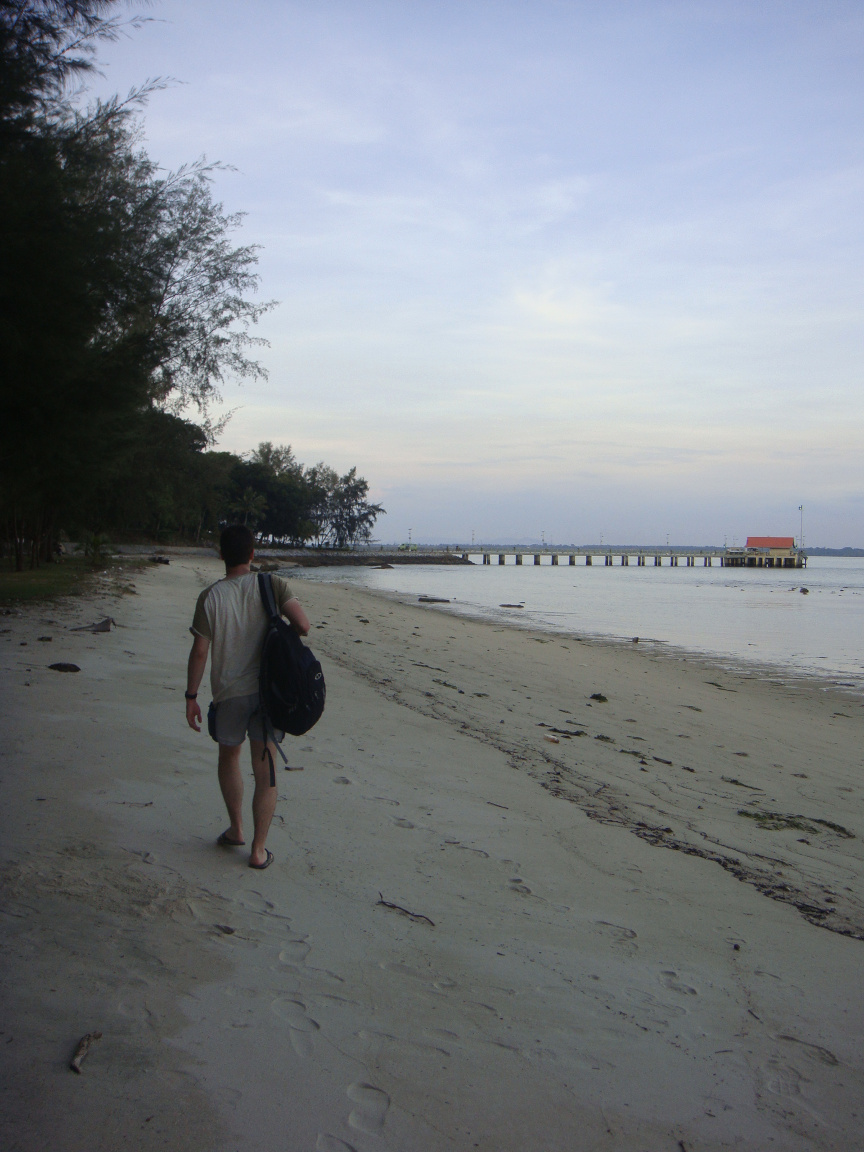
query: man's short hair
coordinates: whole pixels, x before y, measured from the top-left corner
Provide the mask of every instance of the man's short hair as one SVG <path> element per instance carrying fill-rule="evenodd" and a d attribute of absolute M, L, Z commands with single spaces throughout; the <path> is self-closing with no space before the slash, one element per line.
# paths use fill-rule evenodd
<path fill-rule="evenodd" d="M 227 527 L 222 531 L 220 538 L 220 551 L 223 559 L 228 567 L 236 567 L 247 563 L 253 555 L 255 542 L 252 532 L 244 525 L 235 524 Z"/>

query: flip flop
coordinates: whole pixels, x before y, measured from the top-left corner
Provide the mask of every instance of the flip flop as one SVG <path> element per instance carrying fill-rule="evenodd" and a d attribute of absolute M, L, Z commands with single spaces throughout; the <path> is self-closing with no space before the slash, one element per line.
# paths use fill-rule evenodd
<path fill-rule="evenodd" d="M 266 858 L 262 864 L 255 864 L 250 861 L 248 867 L 258 870 L 262 870 L 268 868 L 275 858 L 273 853 L 266 849 L 265 848 Z"/>
<path fill-rule="evenodd" d="M 231 847 L 242 846 L 246 843 L 242 840 L 235 840 L 229 837 L 227 830 L 217 838 L 217 845 Z"/>

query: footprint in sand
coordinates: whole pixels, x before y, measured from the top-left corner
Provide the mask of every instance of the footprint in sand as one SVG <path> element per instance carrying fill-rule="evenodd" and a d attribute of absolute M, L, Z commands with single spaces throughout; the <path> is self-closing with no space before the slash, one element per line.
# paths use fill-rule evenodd
<path fill-rule="evenodd" d="M 779 1057 L 774 1057 L 768 1061 L 766 1070 L 768 1089 L 775 1094 L 787 1096 L 795 1096 L 800 1094 L 801 1084 L 810 1082 L 794 1066 L 783 1063 Z"/>
<path fill-rule="evenodd" d="M 398 827 L 405 829 L 414 829 L 415 825 L 409 820 L 405 818 L 400 817 L 393 819 L 393 823 Z"/>
<path fill-rule="evenodd" d="M 287 920 L 287 917 L 281 917 L 274 902 L 264 897 L 255 890 L 248 890 L 239 897 L 237 902 L 246 909 L 254 913 L 261 915 L 275 916 Z"/>
<path fill-rule="evenodd" d="M 313 1051 L 312 1035 L 321 1029 L 319 1024 L 306 1014 L 306 1006 L 301 1001 L 283 997 L 272 1002 L 271 1008 L 275 1014 L 289 1025 L 291 1043 L 298 1055 L 305 1057 L 311 1056 Z"/>
<path fill-rule="evenodd" d="M 419 1039 L 409 1039 L 381 1031 L 362 1029 L 357 1034 L 358 1038 L 364 1043 L 367 1053 L 372 1054 L 377 1058 L 385 1044 L 401 1049 L 409 1059 L 419 1051 L 425 1054 L 433 1052 L 446 1057 L 451 1055 L 450 1051 L 436 1044 Z"/>
<path fill-rule="evenodd" d="M 348 1086 L 347 1095 L 353 1106 L 349 1114 L 348 1123 L 353 1129 L 372 1135 L 380 1135 L 383 1129 L 390 1103 L 390 1097 L 382 1090 L 368 1083 L 358 1082 Z"/>
<path fill-rule="evenodd" d="M 521 879 L 513 878 L 508 882 L 508 886 L 511 891 L 524 895 L 532 895 L 532 890 Z"/>
<path fill-rule="evenodd" d="M 448 1040 L 451 1041 L 460 1039 L 459 1034 L 444 1028 L 434 1027 L 426 1030 L 425 1034 L 431 1038 Z"/>
<path fill-rule="evenodd" d="M 319 1133 L 316 1142 L 316 1152 L 357 1152 L 353 1146 L 342 1140 L 328 1134 Z"/>
<path fill-rule="evenodd" d="M 668 1026 L 669 1020 L 686 1014 L 686 1009 L 676 1005 L 667 1004 L 659 1000 L 650 994 L 639 989 L 628 988 L 627 993 L 627 1000 L 637 1015 L 649 1023 L 660 1026 Z"/>
<path fill-rule="evenodd" d="M 308 955 L 311 950 L 311 946 L 305 938 L 299 938 L 288 941 L 279 953 L 279 960 L 283 963 L 300 965 L 304 964 Z"/>
<path fill-rule="evenodd" d="M 678 975 L 674 970 L 665 970 L 661 973 L 660 980 L 661 984 L 668 989 L 675 992 L 686 995 L 698 995 L 697 990 L 680 982 Z"/>
<path fill-rule="evenodd" d="M 833 1052 L 821 1046 L 804 1041 L 790 1035 L 781 1034 L 776 1038 L 782 1041 L 798 1045 L 804 1053 L 814 1061 L 830 1066 L 838 1066 L 840 1062 Z"/>
<path fill-rule="evenodd" d="M 409 966 L 399 962 L 381 961 L 379 966 L 382 970 L 399 975 L 429 983 L 435 978 L 433 973 L 412 968 Z"/>
<path fill-rule="evenodd" d="M 609 922 L 597 921 L 594 928 L 600 935 L 609 940 L 616 951 L 625 955 L 634 955 L 638 950 L 638 946 L 635 942 L 638 934 L 633 930 L 626 927 L 613 924 Z"/>
<path fill-rule="evenodd" d="M 419 981 L 426 985 L 431 986 L 439 990 L 448 990 L 458 987 L 457 982 L 447 977 L 428 970 L 418 970 L 399 962 L 381 961 L 378 966 L 383 970 L 400 976 Z"/>

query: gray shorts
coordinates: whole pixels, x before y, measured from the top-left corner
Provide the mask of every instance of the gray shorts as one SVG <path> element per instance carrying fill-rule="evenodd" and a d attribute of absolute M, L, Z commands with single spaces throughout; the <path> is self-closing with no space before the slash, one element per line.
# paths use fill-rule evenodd
<path fill-rule="evenodd" d="M 207 719 L 208 732 L 212 739 L 221 745 L 238 746 L 244 742 L 247 734 L 252 739 L 264 742 L 265 738 L 263 721 L 259 707 L 259 694 L 255 694 L 231 698 L 210 704 Z M 285 733 L 277 728 L 269 737 L 279 743 L 283 740 Z"/>

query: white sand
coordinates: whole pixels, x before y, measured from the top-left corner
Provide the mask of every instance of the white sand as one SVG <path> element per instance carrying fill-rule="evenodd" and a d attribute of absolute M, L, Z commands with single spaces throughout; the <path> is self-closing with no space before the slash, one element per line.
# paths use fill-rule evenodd
<path fill-rule="evenodd" d="M 583 643 L 460 620 L 441 610 L 297 580 L 328 682 L 328 712 L 313 732 L 288 746 L 291 761 L 305 771 L 279 774 L 280 802 L 269 843 L 277 861 L 266 873 L 249 870 L 244 853 L 214 847 L 226 822 L 215 778 L 215 745 L 185 728 L 182 698 L 188 622 L 197 591 L 219 571 L 213 560 L 177 559 L 135 577 L 138 596 L 101 595 L 0 618 L 4 733 L 2 750 L 4 1013 L 0 1038 L 4 1149 L 149 1149 L 290 1152 L 486 1150 L 492 1152 L 857 1148 L 864 1114 L 861 989 L 864 984 L 862 703 L 812 685 L 791 689 L 643 650 Z M 78 1038 L 95 1028 L 103 1032 L 78 1078 L 65 1067 Z M 801 815 L 804 827 L 765 829 L 738 810 Z M 70 627 L 109 614 L 119 623 L 111 634 L 72 633 Z M 47 670 L 54 660 L 80 664 L 75 675 Z M 433 924 L 379 904 L 379 894 Z"/>

